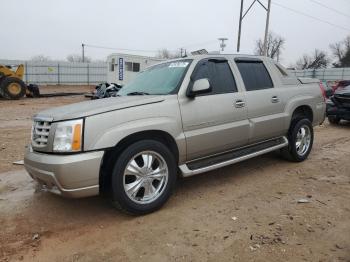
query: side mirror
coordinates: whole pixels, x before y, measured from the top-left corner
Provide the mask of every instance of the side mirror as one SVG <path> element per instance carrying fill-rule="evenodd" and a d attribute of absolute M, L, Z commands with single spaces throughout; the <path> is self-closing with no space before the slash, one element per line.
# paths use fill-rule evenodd
<path fill-rule="evenodd" d="M 208 79 L 207 78 L 203 78 L 203 79 L 196 80 L 193 85 L 192 88 L 188 94 L 189 97 L 194 97 L 198 94 L 200 94 L 207 93 L 211 91 L 211 87 Z"/>

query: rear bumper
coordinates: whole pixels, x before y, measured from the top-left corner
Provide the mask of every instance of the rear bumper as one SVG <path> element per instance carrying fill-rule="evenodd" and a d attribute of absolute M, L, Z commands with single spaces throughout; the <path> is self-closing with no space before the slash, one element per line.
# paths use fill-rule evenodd
<path fill-rule="evenodd" d="M 346 108 L 340 107 L 335 106 L 333 103 L 327 103 L 327 110 L 326 112 L 327 116 L 334 116 L 338 118 L 346 120 L 350 120 L 350 108 Z"/>
<path fill-rule="evenodd" d="M 26 148 L 24 160 L 24 165 L 29 175 L 41 185 L 43 189 L 48 191 L 65 197 L 76 198 L 92 196 L 99 194 L 99 175 L 100 167 L 104 151 L 100 151 L 70 155 L 57 155 L 34 152 L 30 146 Z"/>

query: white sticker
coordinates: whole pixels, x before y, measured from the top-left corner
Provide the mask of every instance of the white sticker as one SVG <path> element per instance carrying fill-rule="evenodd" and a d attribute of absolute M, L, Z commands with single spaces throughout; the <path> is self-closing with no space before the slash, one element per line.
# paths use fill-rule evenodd
<path fill-rule="evenodd" d="M 170 63 L 168 67 L 171 68 L 175 68 L 179 67 L 183 68 L 184 67 L 188 67 L 186 66 L 190 63 L 188 62 L 174 62 Z"/>

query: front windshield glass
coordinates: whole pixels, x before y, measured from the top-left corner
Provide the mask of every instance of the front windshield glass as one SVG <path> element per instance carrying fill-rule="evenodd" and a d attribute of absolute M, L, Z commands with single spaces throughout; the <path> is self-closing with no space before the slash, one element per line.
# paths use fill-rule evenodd
<path fill-rule="evenodd" d="M 153 66 L 140 73 L 129 83 L 122 87 L 122 88 L 117 94 L 121 96 L 130 95 L 164 95 L 173 93 L 177 88 L 192 60 L 180 60 L 168 62 Z"/>

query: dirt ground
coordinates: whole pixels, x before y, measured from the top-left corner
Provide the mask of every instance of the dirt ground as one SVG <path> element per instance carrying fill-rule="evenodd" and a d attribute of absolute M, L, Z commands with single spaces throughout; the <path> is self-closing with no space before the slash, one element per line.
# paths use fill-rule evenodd
<path fill-rule="evenodd" d="M 25 172 L 22 166 L 15 166 L 11 162 L 23 159 L 23 147 L 29 142 L 32 114 L 45 108 L 86 100 L 82 96 L 40 99 L 24 99 L 17 101 L 0 101 L 0 261 L 226 261 L 350 261 L 350 122 L 338 126 L 324 125 L 315 128 L 315 143 L 308 160 L 298 164 L 283 161 L 276 152 L 208 173 L 179 181 L 175 194 L 161 210 L 146 216 L 132 217 L 113 209 L 107 200 L 97 197 L 76 200 L 66 199 L 37 190 L 36 185 Z M 59 91 L 78 92 L 91 89 L 83 86 L 80 90 L 60 87 Z M 47 88 L 43 91 L 50 92 L 59 88 Z M 309 203 L 297 203 L 301 199 L 307 199 Z"/>

